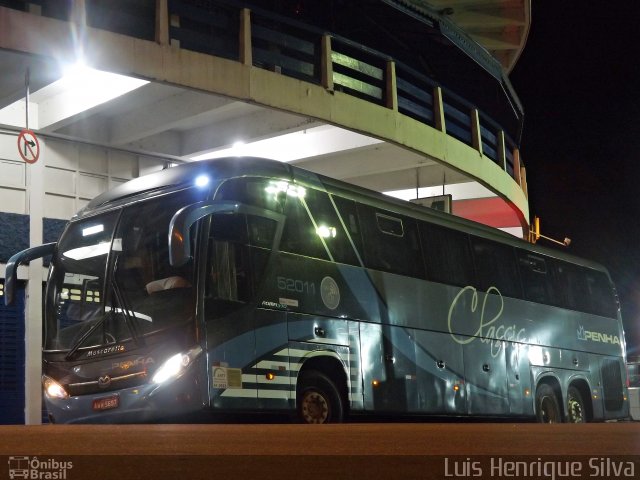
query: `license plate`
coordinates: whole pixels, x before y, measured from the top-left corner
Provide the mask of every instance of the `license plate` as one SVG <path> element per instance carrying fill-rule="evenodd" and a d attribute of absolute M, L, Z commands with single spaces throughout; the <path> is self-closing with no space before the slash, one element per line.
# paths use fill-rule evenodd
<path fill-rule="evenodd" d="M 105 397 L 93 400 L 93 410 L 100 411 L 117 408 L 119 405 L 119 396 L 115 395 L 113 396 Z"/>

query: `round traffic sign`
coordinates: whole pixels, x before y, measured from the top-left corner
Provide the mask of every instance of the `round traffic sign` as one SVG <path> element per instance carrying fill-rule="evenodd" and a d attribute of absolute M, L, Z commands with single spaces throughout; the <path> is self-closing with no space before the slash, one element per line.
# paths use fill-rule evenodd
<path fill-rule="evenodd" d="M 34 132 L 28 129 L 24 129 L 19 133 L 18 140 L 18 151 L 21 158 L 26 162 L 32 164 L 38 160 L 40 152 L 39 142 Z"/>

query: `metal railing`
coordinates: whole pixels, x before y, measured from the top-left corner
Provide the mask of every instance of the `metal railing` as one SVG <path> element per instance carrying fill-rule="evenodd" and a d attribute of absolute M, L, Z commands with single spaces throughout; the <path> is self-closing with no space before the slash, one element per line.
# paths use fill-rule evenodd
<path fill-rule="evenodd" d="M 261 9 L 248 10 L 244 2 L 232 0 L 171 0 L 132 2 L 122 4 L 116 16 L 106 15 L 102 3 L 95 0 L 75 0 L 85 12 L 87 25 L 119 33 L 170 44 L 185 49 L 234 60 L 316 84 L 395 110 L 422 123 L 438 129 L 450 136 L 474 148 L 494 162 L 507 173 L 526 191 L 517 143 L 498 123 L 475 107 L 471 101 L 461 97 L 426 75 L 391 57 L 345 38 L 272 12 Z M 47 2 L 43 0 L 24 1 L 24 10 L 31 11 L 34 5 L 40 5 L 40 14 L 60 19 L 66 15 L 71 21 L 75 14 L 66 2 Z M 0 4 L 15 8 L 16 2 L 4 2 L 0 0 Z M 155 36 L 149 33 L 149 24 L 155 25 Z"/>

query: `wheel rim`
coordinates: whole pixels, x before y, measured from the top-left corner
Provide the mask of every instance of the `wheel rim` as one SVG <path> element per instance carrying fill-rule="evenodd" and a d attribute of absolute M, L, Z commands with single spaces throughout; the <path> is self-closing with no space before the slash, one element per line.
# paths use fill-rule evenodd
<path fill-rule="evenodd" d="M 302 416 L 306 423 L 315 424 L 319 424 L 326 423 L 330 414 L 330 407 L 326 398 L 318 392 L 314 391 L 309 391 L 305 393 L 301 403 L 301 408 Z"/>
<path fill-rule="evenodd" d="M 541 400 L 540 404 L 541 418 L 543 423 L 558 423 L 559 418 L 559 413 L 555 402 L 553 398 L 549 396 L 544 396 Z"/>
<path fill-rule="evenodd" d="M 568 407 L 569 423 L 584 423 L 584 412 L 583 407 L 580 401 L 571 395 L 568 400 Z"/>

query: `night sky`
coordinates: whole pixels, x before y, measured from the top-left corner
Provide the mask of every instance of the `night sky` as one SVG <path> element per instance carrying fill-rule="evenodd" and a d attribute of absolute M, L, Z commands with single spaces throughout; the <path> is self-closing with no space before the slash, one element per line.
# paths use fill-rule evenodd
<path fill-rule="evenodd" d="M 525 109 L 525 117 L 521 151 L 527 170 L 531 214 L 540 216 L 542 234 L 562 240 L 566 235 L 573 240 L 567 252 L 597 261 L 609 269 L 620 296 L 629 356 L 640 356 L 640 202 L 638 184 L 640 180 L 640 43 L 637 32 L 640 21 L 640 1 L 634 0 L 590 1 L 578 0 L 534 0 L 532 4 L 531 30 L 524 51 L 510 77 Z M 551 248 L 551 243 L 540 241 Z"/>

